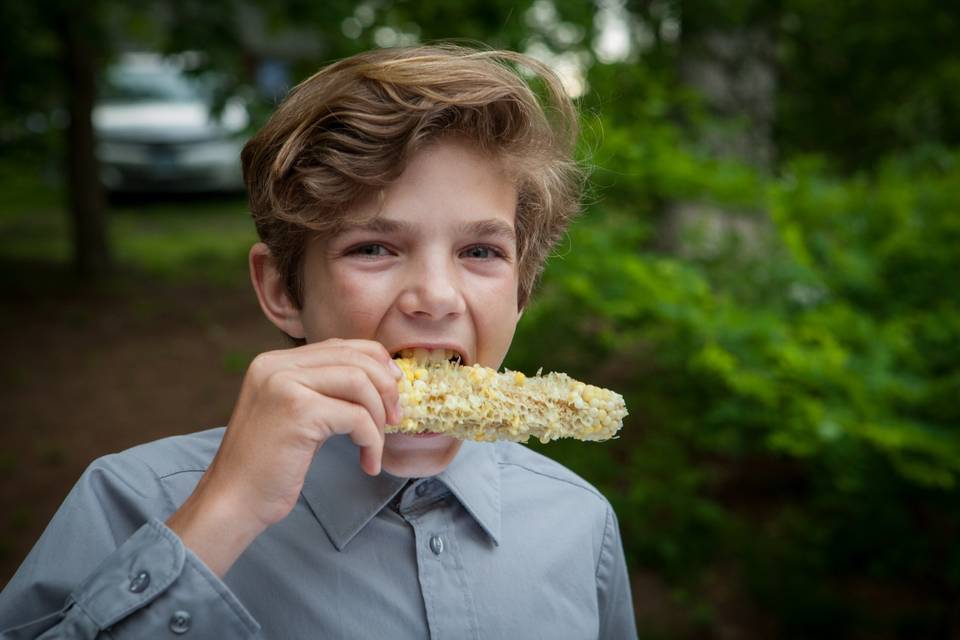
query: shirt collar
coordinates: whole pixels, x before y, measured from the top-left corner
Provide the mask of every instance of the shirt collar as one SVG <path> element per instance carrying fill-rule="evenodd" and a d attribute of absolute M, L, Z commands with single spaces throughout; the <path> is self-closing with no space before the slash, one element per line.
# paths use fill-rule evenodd
<path fill-rule="evenodd" d="M 394 476 L 384 471 L 377 476 L 368 476 L 359 466 L 359 448 L 345 436 L 335 436 L 326 441 L 317 454 L 306 476 L 302 494 L 313 513 L 339 552 L 403 489 L 409 479 Z M 445 484 L 486 533 L 498 544 L 501 526 L 499 465 L 494 444 L 465 441 L 452 462 L 437 478 Z"/>
<path fill-rule="evenodd" d="M 460 450 L 448 467 L 437 476 L 450 490 L 497 546 L 499 544 L 501 529 L 501 490 L 500 473 L 497 452 L 495 443 L 482 443 L 465 440 Z"/>

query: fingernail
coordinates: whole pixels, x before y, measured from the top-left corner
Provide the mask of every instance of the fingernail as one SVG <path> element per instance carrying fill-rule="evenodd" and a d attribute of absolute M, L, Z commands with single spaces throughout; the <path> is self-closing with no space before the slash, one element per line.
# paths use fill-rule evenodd
<path fill-rule="evenodd" d="M 390 364 L 391 368 L 395 376 L 396 377 L 400 377 L 403 373 L 401 368 L 392 360 L 391 359 Z"/>

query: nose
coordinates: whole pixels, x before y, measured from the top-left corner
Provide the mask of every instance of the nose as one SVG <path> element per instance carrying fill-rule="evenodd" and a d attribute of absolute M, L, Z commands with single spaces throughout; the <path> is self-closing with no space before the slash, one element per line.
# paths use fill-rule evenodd
<path fill-rule="evenodd" d="M 462 292 L 461 282 L 456 271 L 456 266 L 448 259 L 438 256 L 424 258 L 411 264 L 405 277 L 404 289 L 398 300 L 398 306 L 402 312 L 410 316 L 425 318 L 441 319 L 451 315 L 458 315 L 465 311 L 466 305 Z"/>

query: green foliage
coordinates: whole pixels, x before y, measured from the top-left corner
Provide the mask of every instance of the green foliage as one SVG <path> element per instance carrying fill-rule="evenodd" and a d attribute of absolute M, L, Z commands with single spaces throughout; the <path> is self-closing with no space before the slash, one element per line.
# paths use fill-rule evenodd
<path fill-rule="evenodd" d="M 791 0 L 781 3 L 776 32 L 780 44 L 778 58 L 788 89 L 778 99 L 777 135 L 781 146 L 789 156 L 806 151 L 825 153 L 834 164 L 849 171 L 870 165 L 887 155 L 927 145 L 960 144 L 960 50 L 956 34 L 960 19 L 960 5 L 929 0 L 905 3 L 894 0 L 831 2 L 812 0 Z"/>
<path fill-rule="evenodd" d="M 882 164 L 874 174 L 842 179 L 827 173 L 814 158 L 799 158 L 771 178 L 736 163 L 702 156 L 670 125 L 649 124 L 647 129 L 608 126 L 591 159 L 613 169 L 596 171 L 602 197 L 586 212 L 546 271 L 538 296 L 522 321 L 509 365 L 525 369 L 562 369 L 624 391 L 631 414 L 619 440 L 584 451 L 583 445 L 543 449 L 598 482 L 618 508 L 631 561 L 685 584 L 709 563 L 737 557 L 760 598 L 796 633 L 844 632 L 864 623 L 856 606 L 822 581 L 829 576 L 858 575 L 917 584 L 928 578 L 956 590 L 960 556 L 930 534 L 954 535 L 960 527 L 957 517 L 924 504 L 956 504 L 960 457 L 960 295 L 954 281 L 960 270 L 960 156 L 941 154 L 935 164 L 905 156 Z M 668 202 L 691 200 L 703 225 L 663 252 L 662 231 L 672 223 Z M 769 488 L 745 487 L 729 477 L 773 465 Z"/>

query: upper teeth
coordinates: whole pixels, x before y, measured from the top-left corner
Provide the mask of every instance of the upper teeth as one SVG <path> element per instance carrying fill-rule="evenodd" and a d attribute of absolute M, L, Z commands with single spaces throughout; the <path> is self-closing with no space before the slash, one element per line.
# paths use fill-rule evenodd
<path fill-rule="evenodd" d="M 400 351 L 401 358 L 412 358 L 422 362 L 441 362 L 460 357 L 458 353 L 452 350 L 446 349 L 429 349 L 419 347 L 404 349 Z"/>

